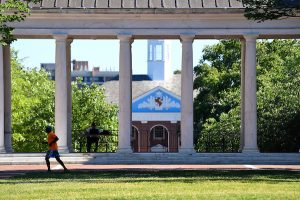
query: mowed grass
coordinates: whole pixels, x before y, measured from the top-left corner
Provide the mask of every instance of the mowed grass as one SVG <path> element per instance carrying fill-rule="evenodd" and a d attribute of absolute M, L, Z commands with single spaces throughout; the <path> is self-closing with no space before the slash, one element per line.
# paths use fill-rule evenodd
<path fill-rule="evenodd" d="M 212 199 L 268 199 L 272 200 L 281 199 L 300 199 L 300 172 L 291 171 L 205 171 L 200 171 L 91 171 L 87 172 L 81 171 L 72 171 L 69 173 L 58 172 L 46 173 L 32 173 L 7 179 L 0 179 L 0 199 L 6 200 L 17 199 L 23 200 L 42 199 L 49 199 L 54 200 L 61 199 L 65 200 L 72 199 L 153 199 L 203 199 L 207 200 Z"/>

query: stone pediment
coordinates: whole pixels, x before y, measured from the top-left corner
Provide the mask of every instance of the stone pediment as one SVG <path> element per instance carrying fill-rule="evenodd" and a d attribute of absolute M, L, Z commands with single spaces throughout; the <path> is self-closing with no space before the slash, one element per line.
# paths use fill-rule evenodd
<path fill-rule="evenodd" d="M 179 113 L 181 105 L 180 104 L 180 97 L 179 97 L 167 90 L 159 86 L 155 88 L 140 96 L 133 100 L 132 107 L 132 112 L 155 112 L 153 113 L 161 112 L 165 113 L 168 112 L 175 113 Z"/>

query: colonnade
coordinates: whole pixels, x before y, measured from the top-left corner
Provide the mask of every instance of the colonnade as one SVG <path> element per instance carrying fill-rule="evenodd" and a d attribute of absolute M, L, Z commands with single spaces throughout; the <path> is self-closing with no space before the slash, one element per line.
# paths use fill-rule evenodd
<path fill-rule="evenodd" d="M 71 41 L 67 35 L 61 34 L 52 36 L 56 42 L 56 46 L 55 61 L 56 65 L 55 76 L 55 129 L 59 139 L 59 150 L 65 153 L 72 152 L 72 108 L 71 85 L 71 68 L 70 64 L 71 56 Z M 258 152 L 257 141 L 257 117 L 256 94 L 256 43 L 257 35 L 245 35 L 241 41 L 242 56 L 241 75 L 241 143 L 240 150 L 245 153 L 252 152 Z M 132 81 L 131 77 L 132 73 L 132 49 L 133 35 L 117 35 L 117 37 L 120 41 L 119 72 L 119 134 L 118 153 L 131 153 L 130 139 L 132 116 Z M 193 42 L 196 35 L 182 34 L 180 38 L 182 45 L 182 60 L 181 83 L 181 145 L 179 148 L 179 153 L 186 153 L 190 154 L 195 153 L 193 143 Z M 0 153 L 6 153 L 12 152 L 11 117 L 11 98 L 10 45 L 5 46 L 0 46 Z"/>

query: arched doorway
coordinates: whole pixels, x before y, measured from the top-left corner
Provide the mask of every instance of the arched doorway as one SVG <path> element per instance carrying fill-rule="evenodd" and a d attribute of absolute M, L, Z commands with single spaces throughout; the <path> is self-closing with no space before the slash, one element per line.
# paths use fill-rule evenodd
<path fill-rule="evenodd" d="M 149 137 L 150 151 L 153 152 L 168 152 L 169 146 L 169 132 L 167 128 L 161 125 L 157 125 L 153 127 L 152 127 L 150 131 L 150 139 Z"/>
<path fill-rule="evenodd" d="M 131 147 L 134 153 L 135 152 L 140 152 L 139 137 L 139 132 L 137 128 L 138 127 L 132 126 L 131 137 Z"/>

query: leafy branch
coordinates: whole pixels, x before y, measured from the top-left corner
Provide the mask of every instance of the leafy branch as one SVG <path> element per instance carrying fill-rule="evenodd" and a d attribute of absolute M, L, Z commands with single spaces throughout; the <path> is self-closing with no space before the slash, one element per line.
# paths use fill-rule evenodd
<path fill-rule="evenodd" d="M 30 13 L 29 3 L 37 3 L 41 1 L 42 0 L 28 0 L 24 1 L 16 0 L 8 0 L 3 3 L 0 3 L 0 43 L 1 45 L 5 45 L 9 44 L 15 40 L 16 40 L 13 35 L 13 32 L 14 28 L 8 25 L 8 23 L 25 21 L 25 19 Z"/>
<path fill-rule="evenodd" d="M 261 22 L 268 20 L 272 20 L 289 17 L 296 17 L 297 13 L 300 9 L 300 1 L 298 0 L 240 0 L 238 1 L 242 1 L 246 8 L 245 7 L 245 12 L 244 16 L 249 19 L 254 21 Z"/>

